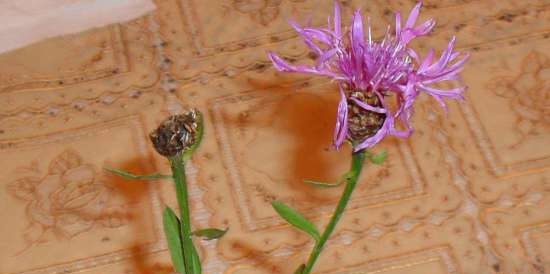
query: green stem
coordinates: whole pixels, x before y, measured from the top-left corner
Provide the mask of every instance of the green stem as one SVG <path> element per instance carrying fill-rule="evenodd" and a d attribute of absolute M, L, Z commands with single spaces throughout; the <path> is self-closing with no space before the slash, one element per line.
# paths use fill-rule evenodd
<path fill-rule="evenodd" d="M 196 254 L 192 240 L 192 231 L 191 227 L 188 194 L 185 172 L 185 163 L 180 155 L 169 158 L 169 159 L 175 184 L 177 199 L 180 211 L 181 229 L 181 234 L 186 273 L 191 274 L 198 273 L 192 258 Z"/>
<path fill-rule="evenodd" d="M 355 188 L 362 169 L 365 158 L 365 153 L 363 152 L 352 153 L 352 163 L 345 189 L 332 216 L 321 237 L 314 247 L 303 271 L 301 274 L 310 274 L 317 260 L 327 241 L 334 230 L 338 222 L 342 216 L 345 209 Z"/>

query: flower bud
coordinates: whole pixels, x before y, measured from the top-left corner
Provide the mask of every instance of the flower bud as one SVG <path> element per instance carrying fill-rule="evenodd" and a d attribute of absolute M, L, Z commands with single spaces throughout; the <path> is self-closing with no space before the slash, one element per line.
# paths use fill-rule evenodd
<path fill-rule="evenodd" d="M 157 129 L 150 133 L 149 137 L 158 153 L 166 157 L 173 157 L 191 148 L 196 143 L 198 138 L 199 122 L 198 117 L 200 113 L 194 109 L 189 112 L 171 116 L 162 122 Z"/>

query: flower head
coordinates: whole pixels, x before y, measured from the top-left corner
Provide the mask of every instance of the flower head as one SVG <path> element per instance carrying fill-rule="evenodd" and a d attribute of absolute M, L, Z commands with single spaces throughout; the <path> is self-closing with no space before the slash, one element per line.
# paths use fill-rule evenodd
<path fill-rule="evenodd" d="M 341 99 L 339 105 L 333 141 L 335 147 L 339 148 L 346 139 L 352 142 L 356 151 L 372 147 L 388 135 L 392 135 L 404 138 L 410 136 L 413 130 L 410 121 L 415 100 L 420 93 L 424 92 L 432 96 L 446 109 L 444 98 L 461 99 L 465 88 L 441 89 L 431 86 L 436 83 L 458 79 L 458 75 L 468 58 L 468 54 L 461 54 L 454 51 L 455 37 L 452 38 L 438 60 L 434 60 L 434 50 L 430 50 L 426 57 L 422 59 L 409 45 L 413 39 L 429 34 L 436 24 L 432 18 L 420 24 L 416 24 L 421 6 L 420 2 L 412 9 L 406 22 L 402 25 L 401 15 L 396 13 L 395 31 L 390 33 L 390 26 L 381 41 L 373 41 L 371 27 L 369 22 L 365 33 L 363 19 L 359 11 L 355 11 L 350 29 L 342 29 L 340 6 L 335 2 L 333 23 L 326 28 L 302 27 L 292 21 L 291 24 L 307 45 L 317 56 L 316 64 L 311 66 L 290 64 L 274 53 L 267 54 L 278 71 L 308 73 L 330 77 L 339 83 Z M 389 102 L 389 98 L 395 98 L 395 107 Z M 403 129 L 396 127 L 397 120 L 402 123 Z"/>
<path fill-rule="evenodd" d="M 196 110 L 192 110 L 192 111 L 182 114 L 170 116 L 170 117 L 163 121 L 157 129 L 150 133 L 149 137 L 158 153 L 166 157 L 172 157 L 191 149 L 195 146 L 201 137 L 200 135 L 201 127 L 200 113 Z"/>

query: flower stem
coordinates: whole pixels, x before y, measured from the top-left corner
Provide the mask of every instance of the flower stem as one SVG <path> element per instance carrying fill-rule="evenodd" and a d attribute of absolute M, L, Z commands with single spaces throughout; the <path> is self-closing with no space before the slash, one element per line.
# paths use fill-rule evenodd
<path fill-rule="evenodd" d="M 169 158 L 176 190 L 177 199 L 180 211 L 181 229 L 181 236 L 186 272 L 192 274 L 200 273 L 200 264 L 198 267 L 195 261 L 198 261 L 198 255 L 192 241 L 192 232 L 190 218 L 189 202 L 185 171 L 185 164 L 181 155 L 177 155 Z M 197 256 L 195 259 L 194 256 Z"/>
<path fill-rule="evenodd" d="M 342 216 L 345 209 L 355 188 L 362 169 L 365 158 L 365 152 L 357 152 L 352 154 L 352 163 L 348 179 L 346 182 L 346 186 L 335 210 L 329 222 L 319 240 L 314 247 L 306 264 L 304 269 L 300 274 L 309 274 L 312 270 L 327 241 L 334 230 L 338 222 Z"/>

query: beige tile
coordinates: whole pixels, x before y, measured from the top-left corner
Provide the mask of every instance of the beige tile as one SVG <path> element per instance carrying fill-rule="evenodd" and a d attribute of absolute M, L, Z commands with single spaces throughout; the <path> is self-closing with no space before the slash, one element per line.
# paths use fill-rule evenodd
<path fill-rule="evenodd" d="M 121 181 L 104 173 L 103 166 L 126 167 L 136 172 L 169 171 L 165 160 L 153 153 L 146 134 L 166 116 L 192 106 L 203 110 L 207 122 L 204 143 L 188 167 L 194 227 L 230 227 L 226 236 L 218 242 L 197 241 L 206 273 L 291 273 L 306 257 L 312 243 L 306 236 L 280 221 L 268 202 L 278 198 L 300 209 L 319 226 L 324 226 L 342 188 L 318 190 L 302 183 L 303 178 L 333 181 L 349 166 L 349 150 L 332 151 L 331 142 L 337 96 L 335 84 L 323 78 L 277 73 L 266 60 L 267 49 L 305 63 L 310 58 L 302 43 L 286 23 L 290 17 L 304 22 L 310 14 L 314 25 L 325 24 L 332 2 L 287 0 L 279 1 L 213 1 L 157 1 L 158 12 L 126 24 L 109 26 L 80 34 L 51 39 L 0 57 L 0 189 L 0 217 L 7 221 L 0 228 L 0 273 L 15 274 L 46 273 L 170 273 L 170 265 L 159 222 L 159 213 L 164 204 L 176 205 L 171 182 L 138 183 Z M 436 32 L 417 44 L 423 51 L 430 47 L 441 48 L 453 32 L 457 32 L 459 47 L 473 53 L 461 80 L 469 87 L 466 103 L 450 103 L 447 115 L 425 96 L 420 97 L 414 119 L 415 133 L 409 140 L 387 139 L 376 150 L 388 149 L 388 162 L 382 166 L 368 165 L 350 205 L 317 269 L 318 273 L 440 273 L 455 274 L 516 273 L 545 273 L 550 259 L 548 225 L 549 169 L 548 128 L 548 1 L 445 1 L 426 1 L 422 18 L 435 17 L 439 22 Z M 377 35 L 393 20 L 391 10 L 408 11 L 415 1 L 343 1 L 345 22 L 354 8 L 360 6 L 371 16 Z"/>

